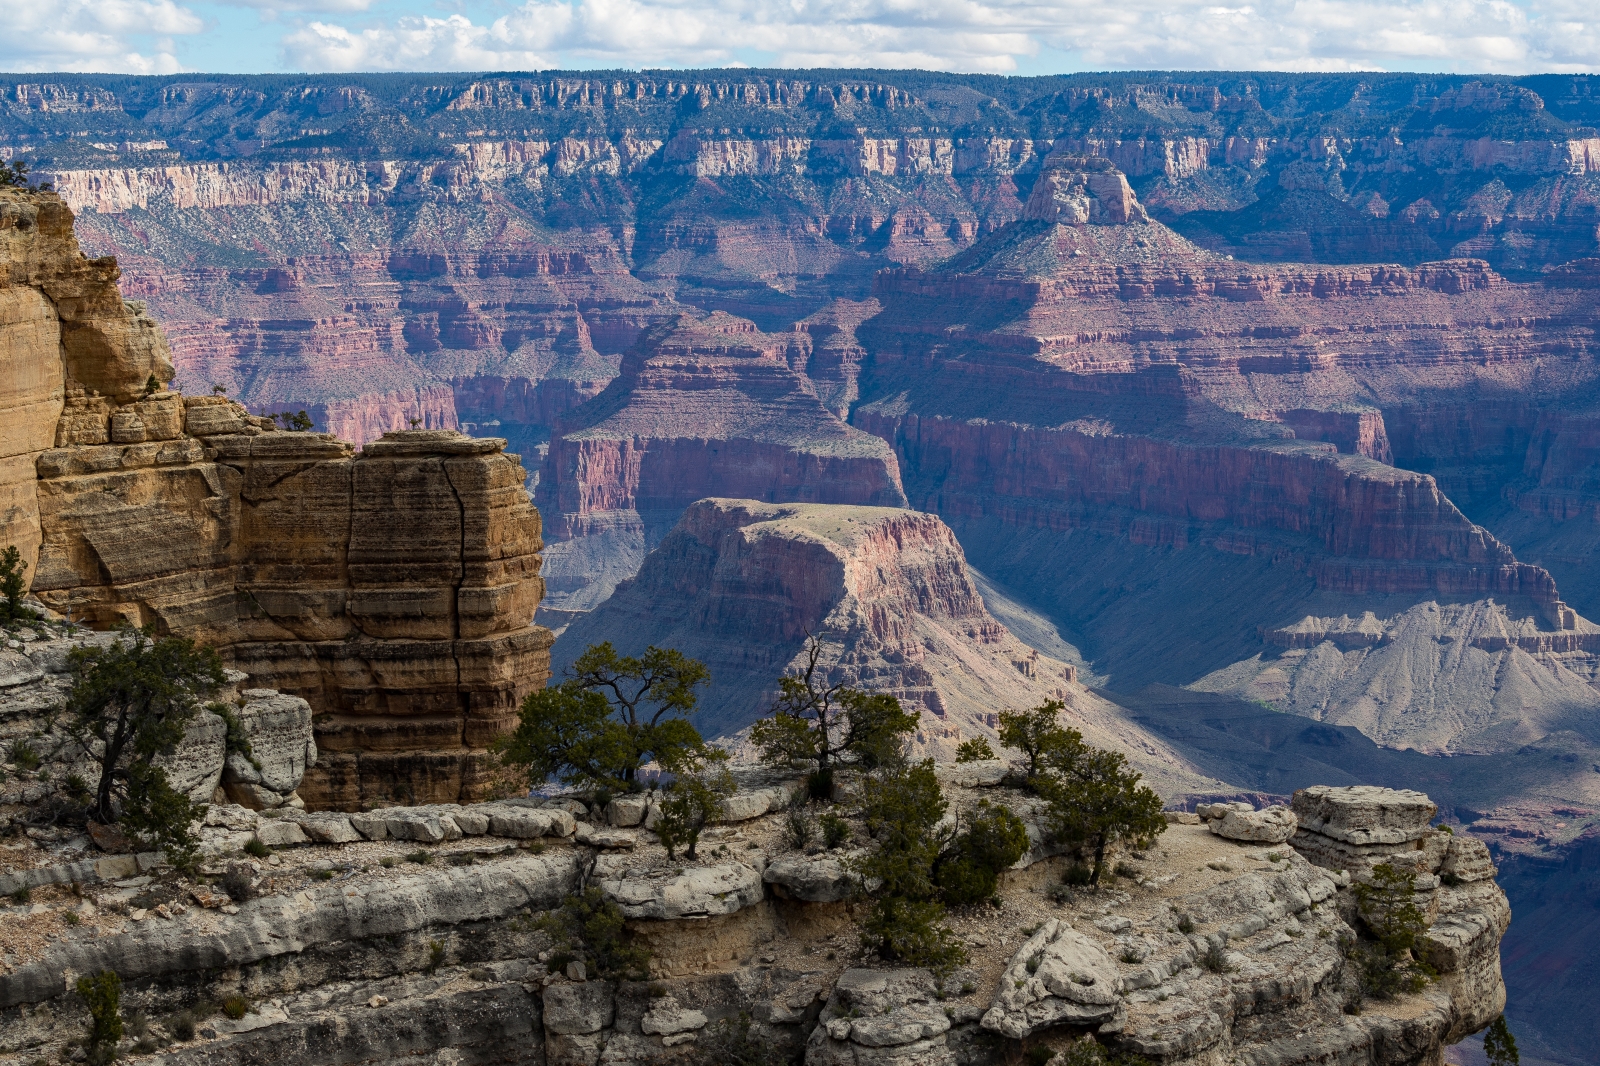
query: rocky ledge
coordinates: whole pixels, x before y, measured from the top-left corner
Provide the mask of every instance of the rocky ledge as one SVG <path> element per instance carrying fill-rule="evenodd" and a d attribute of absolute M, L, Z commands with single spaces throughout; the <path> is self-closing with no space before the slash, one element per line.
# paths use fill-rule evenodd
<path fill-rule="evenodd" d="M 213 808 L 210 865 L 191 879 L 157 865 L 114 879 L 45 886 L 1 916 L 0 1053 L 29 1061 L 71 1058 L 88 1025 L 84 1004 L 71 991 L 78 975 L 112 969 L 123 978 L 124 1056 L 178 1066 L 281 1062 L 501 1062 L 561 1066 L 693 1062 L 709 1027 L 748 1013 L 755 1038 L 810 1066 L 962 1066 L 1004 1062 L 1037 1045 L 1061 1051 L 1086 1035 L 1159 1063 L 1350 1063 L 1433 1066 L 1448 1045 L 1486 1025 L 1504 1006 L 1497 947 L 1510 915 L 1482 844 L 1429 827 L 1433 807 L 1422 795 L 1377 789 L 1307 789 L 1261 821 L 1299 823 L 1290 844 L 1234 840 L 1219 830 L 1240 807 L 1213 819 L 1179 813 L 1153 849 L 1117 855 L 1114 881 L 1097 889 L 1065 884 L 1066 859 L 1038 846 L 1005 875 L 996 903 L 953 913 L 952 926 L 971 952 L 968 964 L 941 979 L 924 970 L 884 966 L 857 947 L 858 906 L 846 851 L 788 845 L 789 784 L 746 773 L 732 819 L 705 831 L 698 861 L 669 860 L 655 839 L 648 795 L 591 807 L 578 797 L 333 814 Z M 1418 994 L 1361 1002 L 1349 953 L 1361 927 L 1356 886 L 1382 861 L 1411 870 L 1429 927 L 1420 950 L 1439 975 Z M 582 885 L 596 886 L 624 910 L 632 940 L 651 951 L 650 980 L 606 981 L 560 963 L 538 918 Z M 945 773 L 946 793 L 958 809 L 988 797 L 1031 812 L 1026 798 L 985 782 L 996 775 Z M 232 855 L 221 832 L 278 843 L 265 859 Z M 3 852 L 10 867 L 43 861 L 49 841 L 28 838 Z"/>

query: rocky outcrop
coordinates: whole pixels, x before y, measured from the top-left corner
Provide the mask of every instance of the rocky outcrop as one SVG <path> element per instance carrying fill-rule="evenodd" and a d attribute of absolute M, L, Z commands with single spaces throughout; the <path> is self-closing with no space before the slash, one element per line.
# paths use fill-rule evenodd
<path fill-rule="evenodd" d="M 1045 164 L 1021 216 L 1026 221 L 1071 225 L 1118 225 L 1150 221 L 1122 172 L 1108 160 L 1095 156 L 1053 156 Z"/>
<path fill-rule="evenodd" d="M 895 506 L 905 503 L 894 459 L 882 441 L 844 424 L 820 402 L 804 375 L 791 368 L 791 337 L 761 333 L 749 322 L 719 312 L 707 317 L 683 316 L 646 334 L 624 359 L 620 376 L 598 397 L 562 423 L 542 467 L 538 489 L 539 508 L 550 518 L 553 542 L 549 552 L 552 608 L 588 608 L 608 595 L 616 579 L 594 573 L 589 559 L 597 550 L 635 560 L 652 547 L 692 501 L 715 493 L 763 500 Z"/>
<path fill-rule="evenodd" d="M 826 642 L 825 668 L 831 680 L 890 692 L 922 717 L 915 741 L 918 750 L 949 758 L 960 740 L 974 735 L 995 739 L 998 709 L 1034 707 L 1051 698 L 1064 701 L 1071 722 L 1095 743 L 1127 751 L 1141 769 L 1164 786 L 1205 789 L 1201 776 L 1168 746 L 1128 723 L 1108 704 L 1079 685 L 1074 666 L 1046 657 L 1019 641 L 989 613 L 969 573 L 960 545 L 937 517 L 903 510 L 818 504 L 773 504 L 715 498 L 695 502 L 638 572 L 599 608 L 569 625 L 553 654 L 558 672 L 590 643 L 609 638 L 630 654 L 650 644 L 675 647 L 708 663 L 716 683 L 705 693 L 698 723 L 709 734 L 733 734 L 749 725 L 772 697 L 778 677 L 799 665 L 808 633 Z"/>
<path fill-rule="evenodd" d="M 391 432 L 361 451 L 327 434 L 286 432 L 221 396 L 187 397 L 161 387 L 171 374 L 159 328 L 116 295 L 116 264 L 87 262 L 76 252 L 69 213 L 53 193 L 7 194 L 7 258 L 13 306 L 34 308 L 2 333 L 21 380 L 58 381 L 56 407 L 22 397 L 7 424 L 23 430 L 16 457 L 33 477 L 16 485 L 3 536 L 29 551 L 32 593 L 58 614 L 102 627 L 125 623 L 185 635 L 217 647 L 259 684 L 305 700 L 315 714 L 320 760 L 305 779 L 305 798 L 314 805 L 354 807 L 377 799 L 452 800 L 487 790 L 485 746 L 513 720 L 522 696 L 545 680 L 550 634 L 529 624 L 541 597 L 539 519 L 523 487 L 526 472 L 500 441 L 427 430 Z M 234 798 L 262 805 L 295 789 L 315 752 L 290 746 L 258 767 L 238 768 Z M 266 704 L 248 709 L 265 737 L 304 729 L 296 709 Z M 50 441 L 25 422 L 57 413 Z"/>
<path fill-rule="evenodd" d="M 265 688 L 240 688 L 247 675 L 228 670 L 228 685 L 194 717 L 174 751 L 156 758 L 173 788 L 201 804 L 225 798 L 254 810 L 304 806 L 298 792 L 308 768 L 318 759 L 311 709 L 305 700 Z M 59 717 L 71 689 L 70 655 L 77 649 L 103 649 L 124 638 L 112 633 L 87 633 L 78 627 L 38 621 L 20 630 L 15 651 L 0 651 L 0 745 L 11 765 L 0 785 L 0 806 L 34 804 L 54 794 L 55 783 L 77 777 L 90 783 L 97 781 L 100 769 Z M 224 707 L 251 753 L 229 746 L 229 724 L 214 709 Z"/>
<path fill-rule="evenodd" d="M 124 869 L 28 865 L 77 853 L 73 841 L 42 833 L 13 848 L 13 862 L 41 872 L 0 958 L 0 1047 L 52 1056 L 88 1022 L 60 975 L 112 969 L 121 976 L 123 1009 L 143 1013 L 148 1029 L 123 1041 L 124 1058 L 196 1065 L 269 1062 L 289 1050 L 309 1066 L 388 1055 L 470 1058 L 489 1046 L 505 1062 L 663 1065 L 681 1061 L 723 1026 L 748 1026 L 748 1037 L 796 1062 L 857 1066 L 995 1065 L 1034 1045 L 1062 1051 L 1089 1032 L 1099 1042 L 1165 1066 L 1221 1061 L 1301 1061 L 1313 1055 L 1386 1066 L 1437 1063 L 1444 1046 L 1485 1025 L 1503 1005 L 1497 948 L 1507 912 L 1480 848 L 1429 844 L 1427 797 L 1368 789 L 1312 789 L 1295 799 L 1308 825 L 1294 847 L 1235 843 L 1179 819 L 1147 854 L 1118 853 L 1126 876 L 1098 891 L 1050 889 L 1065 861 L 1040 858 L 1002 876 L 999 907 L 975 908 L 952 919 L 972 958 L 949 977 L 839 954 L 858 934 L 850 906 L 765 890 L 761 873 L 839 856 L 802 854 L 782 841 L 786 811 L 707 832 L 700 862 L 668 856 L 647 831 L 632 852 L 600 851 L 582 842 L 599 809 L 577 799 L 405 808 L 350 815 L 212 808 L 203 831 L 217 884 L 182 878 L 148 855 Z M 1425 950 L 1441 976 L 1421 992 L 1345 1010 L 1358 993 L 1344 946 L 1365 934 L 1350 873 L 1316 866 L 1297 851 L 1306 833 L 1387 840 L 1392 863 L 1412 854 L 1431 919 Z M 557 953 L 540 918 L 586 882 L 628 912 L 626 936 L 651 952 L 650 981 L 602 978 Z M 538 839 L 495 837 L 494 826 L 505 812 L 553 816 Z M 238 834 L 279 842 L 261 863 L 223 857 Z M 391 831 L 431 820 L 463 830 L 437 839 Z M 361 839 L 324 840 L 333 820 L 364 826 Z M 50 869 L 82 873 L 76 894 L 55 888 Z M 224 1017 L 214 1003 L 238 994 L 247 1004 L 242 1018 Z M 983 798 L 1016 807 L 1024 796 L 981 785 Z M 950 801 L 966 810 L 980 793 L 947 785 Z M 857 825 L 860 813 L 843 804 L 833 810 Z"/>

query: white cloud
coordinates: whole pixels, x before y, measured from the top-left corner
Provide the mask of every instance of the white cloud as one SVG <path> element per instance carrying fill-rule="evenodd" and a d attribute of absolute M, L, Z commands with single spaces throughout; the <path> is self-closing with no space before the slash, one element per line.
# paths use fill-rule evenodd
<path fill-rule="evenodd" d="M 520 0 L 439 0 L 37 0 L 8 13 L 8 32 L 0 43 L 0 67 L 16 70 L 115 70 L 159 72 L 179 69 L 173 40 L 188 41 L 211 56 L 227 56 L 266 33 L 277 37 L 283 67 L 302 71 L 532 69 L 556 67 L 732 65 L 745 61 L 782 66 L 886 66 L 998 72 L 1049 69 L 1142 69 L 1425 70 L 1514 73 L 1600 69 L 1600 21 L 1593 0 L 849 0 Z M 264 24 L 249 28 L 230 18 L 208 29 L 186 4 L 255 9 Z"/>
<path fill-rule="evenodd" d="M 169 0 L 58 0 L 54 3 L 16 4 L 8 6 L 4 34 L 0 36 L 0 64 L 13 71 L 91 71 L 148 74 L 174 73 L 181 69 L 170 37 L 200 34 L 205 25 L 191 9 Z M 137 39 L 150 37 L 148 49 L 132 47 Z"/>
<path fill-rule="evenodd" d="M 521 69 L 557 66 L 693 66 L 731 63 L 751 54 L 779 66 L 883 66 L 1007 72 L 1048 48 L 1066 52 L 1079 69 L 1431 70 L 1515 73 L 1600 68 L 1600 31 L 1589 0 L 1533 0 L 1525 7 L 1501 0 L 1270 0 L 1230 4 L 1202 0 L 769 0 L 526 0 L 523 6 L 496 19 L 408 17 L 353 29 L 329 22 L 310 23 L 285 36 L 285 64 L 303 70 L 410 69 Z"/>

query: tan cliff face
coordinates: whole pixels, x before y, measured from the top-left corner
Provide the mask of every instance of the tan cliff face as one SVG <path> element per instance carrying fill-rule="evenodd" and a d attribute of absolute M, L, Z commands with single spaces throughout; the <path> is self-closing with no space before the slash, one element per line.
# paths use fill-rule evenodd
<path fill-rule="evenodd" d="M 39 454 L 57 443 L 57 426 L 67 391 L 98 393 L 122 403 L 142 393 L 150 379 L 163 386 L 174 374 L 165 338 L 139 305 L 124 302 L 116 285 L 119 274 L 114 258 L 88 260 L 78 249 L 71 212 L 57 196 L 0 188 L 0 383 L 0 543 L 17 545 L 30 565 L 35 561 L 40 534 L 31 467 Z"/>
<path fill-rule="evenodd" d="M 470 439 L 452 431 L 391 431 L 362 451 L 328 434 L 284 432 L 221 396 L 186 397 L 159 387 L 172 373 L 159 327 L 116 295 L 116 263 L 77 257 L 69 213 L 50 193 L 5 197 L 9 285 L 0 291 L 7 376 L 5 541 L 28 549 L 32 592 L 50 608 L 100 628 L 125 623 L 192 637 L 216 647 L 259 682 L 309 700 L 322 759 L 306 775 L 301 795 L 314 806 L 358 807 L 372 802 L 446 800 L 479 795 L 494 786 L 485 747 L 511 724 L 522 697 L 548 677 L 549 632 L 529 624 L 543 593 L 540 522 L 524 488 L 526 472 L 500 439 Z"/>

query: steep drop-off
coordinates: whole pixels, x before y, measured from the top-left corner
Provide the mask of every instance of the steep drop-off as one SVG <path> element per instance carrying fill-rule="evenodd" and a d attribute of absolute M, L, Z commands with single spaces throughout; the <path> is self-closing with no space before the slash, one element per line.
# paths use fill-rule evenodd
<path fill-rule="evenodd" d="M 536 500 L 549 521 L 552 545 L 547 554 L 552 609 L 585 610 L 604 600 L 616 583 L 636 571 L 643 557 L 694 500 L 718 494 L 760 500 L 895 506 L 905 502 L 894 457 L 882 440 L 842 422 L 820 399 L 805 374 L 810 336 L 805 332 L 764 334 L 747 321 L 717 311 L 709 316 L 685 315 L 649 330 L 624 358 L 621 373 L 604 392 L 560 422 L 540 474 Z"/>

